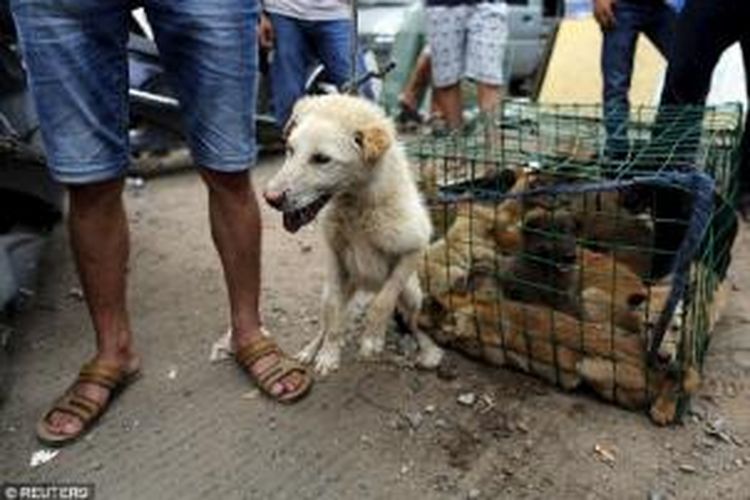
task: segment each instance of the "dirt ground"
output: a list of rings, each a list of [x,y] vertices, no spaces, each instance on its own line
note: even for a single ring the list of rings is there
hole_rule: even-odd
[[[62,228],[56,232],[43,268],[41,288],[29,310],[21,317],[10,361],[9,397],[0,410],[0,481],[93,481],[99,499],[456,499],[469,498],[650,499],[750,499],[750,237],[746,234],[736,246],[730,306],[715,335],[705,371],[706,381],[683,426],[656,428],[645,415],[620,410],[584,394],[565,394],[527,376],[482,365],[451,354],[451,369],[435,374],[400,368],[394,363],[360,364],[350,354],[337,374],[318,381],[310,398],[290,408],[265,401],[231,362],[209,363],[210,346],[228,327],[220,265],[210,243],[205,194],[197,176],[190,172],[146,181],[144,188],[130,187],[127,195],[133,238],[130,297],[138,346],[143,357],[145,376],[116,402],[93,433],[40,467],[30,468],[30,455],[39,448],[32,431],[39,416],[70,381],[79,364],[92,353],[92,336]],[[283,232],[280,217],[264,208],[264,313],[267,326],[288,350],[297,350],[318,329],[318,306],[323,270],[317,233],[313,225],[292,236]],[[259,186],[278,165],[277,159],[265,159],[254,174]],[[462,406],[456,399],[467,392],[477,396],[474,406]]]

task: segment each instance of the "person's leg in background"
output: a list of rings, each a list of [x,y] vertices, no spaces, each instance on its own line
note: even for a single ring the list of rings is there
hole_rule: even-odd
[[[508,16],[507,5],[503,3],[480,3],[470,7],[470,13],[467,22],[466,77],[473,80],[477,83],[477,91],[478,105],[481,112],[486,113],[492,113],[499,107],[502,96],[502,88],[505,82],[505,61],[507,49],[508,27]]]
[[[441,110],[448,127],[455,130],[461,128],[463,121],[462,117],[463,108],[460,83],[464,75],[466,54],[466,42],[465,37],[469,6],[441,7],[427,6],[426,11],[428,41],[432,57],[432,76],[435,105]]]
[[[432,79],[431,58],[428,46],[425,46],[415,62],[414,67],[399,97],[399,101],[400,111],[397,119],[398,123],[421,122],[421,116],[419,112],[423,99],[429,88]]]
[[[644,20],[642,30],[664,58],[668,61],[671,53],[675,37],[675,31],[678,14],[674,9],[665,3],[658,2],[653,5],[648,5],[648,12]]]
[[[606,134],[605,156],[617,160],[621,160],[627,157],[630,147],[627,126],[630,107],[628,94],[631,86],[634,59],[638,36],[638,10],[641,6],[632,4],[629,0],[623,0],[614,5],[614,25],[602,27],[603,39],[601,58],[601,68],[603,80],[603,109]]]
[[[279,128],[283,128],[291,114],[294,104],[304,93],[304,87],[311,62],[311,54],[310,45],[306,39],[300,20],[283,15],[270,13],[270,17],[274,32],[274,41],[270,71],[271,97],[274,115]]]
[[[261,227],[260,212],[248,172],[255,161],[255,94],[257,67],[257,2],[253,0],[185,0],[176,3],[169,0],[148,0],[146,9],[154,27],[157,43],[183,108],[190,148],[207,187],[212,238],[220,256],[229,297],[232,339],[236,352],[261,343],[263,338],[259,305],[260,289]],[[270,391],[277,398],[294,392],[305,382],[303,373],[292,371],[274,384]],[[246,367],[258,382],[263,373],[277,365],[282,354],[275,352],[264,355]],[[283,29],[276,34],[277,47],[283,46]]]
[[[348,19],[338,19],[340,20],[308,21],[311,41],[317,56],[323,64],[332,83],[340,89],[347,85],[352,83],[351,58],[352,21]],[[357,58],[357,67],[356,78],[359,79],[365,75],[367,71],[362,53],[358,49]],[[370,99],[374,99],[371,82],[367,81],[358,90],[361,95]]]
[[[702,105],[707,97],[713,71],[721,55],[732,43],[739,41],[740,24],[746,20],[733,18],[738,14],[731,0],[688,0],[677,21],[673,48],[669,60],[661,101],[661,105],[683,105],[687,104]]]
[[[713,71],[722,53],[739,38],[740,25],[745,19],[737,19],[738,11],[733,0],[688,0],[678,17],[675,34],[659,110],[653,127],[651,148],[656,148],[656,152],[643,155],[647,158],[664,158],[663,148],[669,148],[670,154],[679,163],[671,166],[679,168],[689,167],[699,143],[700,130],[703,113],[702,109],[709,91]],[[685,224],[676,221],[687,221],[692,197],[680,189],[662,189],[654,197],[654,246],[660,251],[654,255],[651,275],[656,280],[671,272],[674,253],[684,237]],[[647,168],[663,168],[662,163],[643,166]],[[683,108],[691,104],[694,108]]]
[[[123,178],[128,165],[127,130],[127,2],[116,0],[88,0],[74,3],[64,10],[54,1],[31,2],[16,0],[12,5],[19,32],[44,139],[48,163],[53,177],[67,186],[69,195],[68,226],[72,248],[85,298],[96,335],[96,352],[93,361],[131,373],[138,368],[138,359],[134,352],[130,322],[126,305],[126,279],[129,250],[128,224],[122,199]],[[73,437],[82,430],[86,419],[71,410],[54,410],[44,419],[46,431],[60,437]],[[112,392],[100,384],[79,380],[72,391],[84,399],[82,404],[104,408]]]

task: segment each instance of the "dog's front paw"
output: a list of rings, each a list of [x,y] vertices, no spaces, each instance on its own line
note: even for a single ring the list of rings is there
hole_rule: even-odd
[[[442,360],[444,353],[442,349],[435,344],[427,346],[421,346],[416,360],[418,367],[425,369],[434,369],[438,367]]]
[[[322,376],[325,376],[339,369],[341,351],[340,346],[334,343],[327,342],[320,348],[315,357],[315,369],[318,374]]]
[[[316,357],[320,349],[320,342],[318,339],[314,339],[310,342],[301,350],[294,356],[298,361],[304,364],[311,364]]]
[[[384,349],[385,340],[383,335],[367,335],[362,337],[359,352],[360,359],[370,360],[380,355]]]

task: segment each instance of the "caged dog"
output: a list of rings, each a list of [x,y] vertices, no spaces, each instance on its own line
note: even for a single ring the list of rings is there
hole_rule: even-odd
[[[297,103],[287,126],[287,158],[281,169],[268,183],[263,197],[270,205],[283,213],[284,228],[294,233],[319,215],[327,256],[327,274],[324,286],[321,331],[298,355],[301,361],[314,364],[317,371],[324,375],[339,368],[346,308],[356,291],[375,293],[368,309],[359,351],[361,358],[373,358],[383,351],[387,325],[396,308],[406,320],[419,345],[417,363],[424,368],[435,368],[441,360],[442,350],[416,326],[423,296],[417,274],[417,267],[430,241],[432,229],[430,219],[403,151],[397,139],[394,125],[379,107],[363,99],[344,95],[307,97]]]

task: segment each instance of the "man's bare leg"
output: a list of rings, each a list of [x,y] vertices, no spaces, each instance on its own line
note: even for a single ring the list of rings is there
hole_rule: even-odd
[[[212,236],[222,262],[230,302],[232,337],[233,346],[238,349],[262,338],[259,308],[260,287],[261,227],[260,209],[248,173],[222,173],[202,168],[201,173],[208,188],[209,208]],[[295,389],[302,383],[301,375],[293,372],[273,388],[273,394],[277,396]],[[258,360],[252,368],[254,374],[259,373],[275,362],[276,355],[272,354]]]
[[[452,129],[457,129],[461,127],[462,123],[462,104],[460,82],[451,86],[434,89],[434,97],[436,106],[440,109],[448,125]]]
[[[431,61],[431,57],[428,51],[422,51],[415,62],[415,66],[406,83],[399,98],[402,105],[407,106],[410,110],[417,111],[422,100],[426,92],[430,85],[432,76]]]
[[[499,106],[502,98],[502,87],[497,85],[493,85],[482,83],[477,83],[477,93],[478,105],[481,111],[487,113],[495,112]]]
[[[126,280],[129,243],[128,225],[122,197],[123,180],[116,180],[85,186],[70,186],[69,191],[70,207],[68,221],[71,244],[85,298],[96,334],[97,346],[96,359],[131,370],[136,369],[139,361],[133,350],[131,330],[126,305]],[[82,423],[76,416],[55,411],[49,418],[49,430],[55,434],[74,435],[81,429]],[[81,382],[76,388],[77,392],[95,401],[104,403],[109,396],[109,391],[101,386]]]

